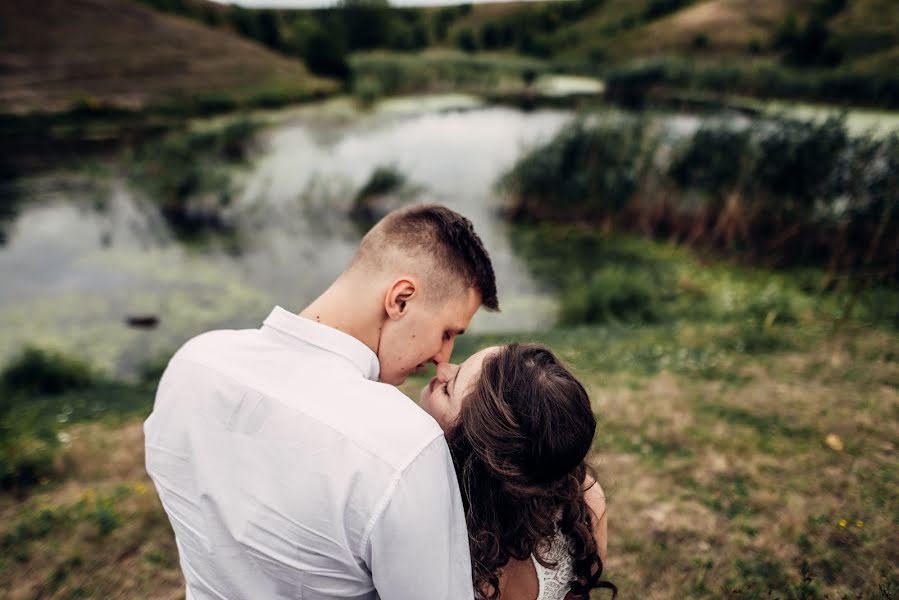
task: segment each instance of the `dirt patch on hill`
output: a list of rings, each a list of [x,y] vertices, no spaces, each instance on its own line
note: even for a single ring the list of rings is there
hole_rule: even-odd
[[[218,93],[251,94],[264,89],[329,90],[335,87],[334,82],[310,76],[303,65],[229,33],[181,18],[161,14],[131,2],[112,0],[49,0],[41,2],[7,0],[0,4],[0,112],[22,113],[33,110],[58,111],[80,106],[107,105],[131,109],[140,109],[182,97]]]

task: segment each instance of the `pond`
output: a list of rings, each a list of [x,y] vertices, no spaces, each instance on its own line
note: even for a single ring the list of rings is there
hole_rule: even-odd
[[[0,362],[29,344],[72,352],[113,373],[127,374],[147,360],[168,354],[187,338],[207,329],[256,327],[275,303],[296,311],[320,294],[348,263],[364,231],[345,217],[353,196],[378,166],[393,165],[405,175],[416,190],[416,199],[442,203],[470,217],[490,251],[496,268],[502,313],[479,313],[471,330],[485,332],[540,329],[552,324],[556,309],[552,296],[538,286],[508,244],[505,224],[496,216],[494,182],[528,146],[548,139],[574,116],[562,110],[523,111],[483,105],[468,96],[449,96],[424,99],[386,101],[362,113],[347,99],[256,115],[269,123],[258,136],[249,166],[236,168],[235,228],[224,239],[191,244],[179,241],[127,175],[127,153],[74,170],[45,172],[18,180],[15,187],[17,214],[7,219],[4,244],[0,249],[0,331]],[[128,327],[128,318],[153,327]]]
[[[158,205],[148,199],[150,182],[132,177],[135,153],[127,149],[107,158],[90,158],[77,168],[45,171],[17,180],[0,201],[0,363],[29,344],[74,353],[112,374],[129,375],[148,360],[166,356],[188,338],[208,329],[256,327],[275,304],[297,312],[322,292],[349,262],[365,229],[347,217],[355,196],[378,168],[392,167],[409,181],[402,201],[435,201],[468,215],[490,251],[495,267],[502,312],[477,314],[470,329],[478,334],[543,330],[554,326],[560,306],[551,281],[577,260],[589,267],[601,258],[592,250],[575,257],[562,242],[520,236],[497,214],[501,199],[495,183],[528,149],[548,140],[579,115],[570,110],[546,109],[529,111],[490,105],[470,96],[447,95],[386,100],[364,112],[348,97],[251,115],[265,126],[254,136],[247,165],[223,166],[233,189],[227,209],[232,226],[225,233],[186,239],[161,216]],[[748,118],[737,113],[652,112],[641,116],[663,139],[657,158],[664,160],[673,143],[690,135],[711,119],[723,119],[738,127],[751,126]],[[619,109],[608,107],[590,112],[590,119],[632,118]],[[222,128],[222,118],[194,123],[194,130]]]

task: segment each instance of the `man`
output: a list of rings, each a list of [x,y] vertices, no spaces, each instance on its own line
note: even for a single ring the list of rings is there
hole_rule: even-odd
[[[258,330],[208,332],[187,342],[172,358],[159,384],[154,410],[145,424],[146,464],[174,529],[189,600],[296,598],[311,600],[342,598],[403,600],[472,598],[473,593],[466,527],[452,461],[438,424],[394,387],[410,373],[450,358],[455,337],[463,333],[480,304],[498,310],[492,264],[469,220],[441,206],[421,206],[390,213],[365,236],[350,266],[321,296],[297,316],[277,306]]]

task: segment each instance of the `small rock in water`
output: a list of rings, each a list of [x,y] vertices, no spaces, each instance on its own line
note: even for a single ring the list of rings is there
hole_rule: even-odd
[[[152,315],[142,315],[138,316],[130,316],[126,317],[126,323],[129,327],[145,329],[154,329],[159,323],[159,318]]]

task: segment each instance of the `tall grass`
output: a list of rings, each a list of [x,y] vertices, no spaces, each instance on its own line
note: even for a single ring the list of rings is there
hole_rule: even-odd
[[[897,283],[899,272],[899,135],[880,139],[850,136],[841,118],[814,124],[776,117],[757,119],[742,127],[723,120],[710,120],[692,136],[670,144],[632,118],[589,124],[582,120],[561,131],[554,139],[523,156],[500,183],[509,192],[508,214],[516,219],[585,220],[693,244],[718,248],[770,266],[814,265],[826,267],[833,285],[849,274],[855,284]]]

